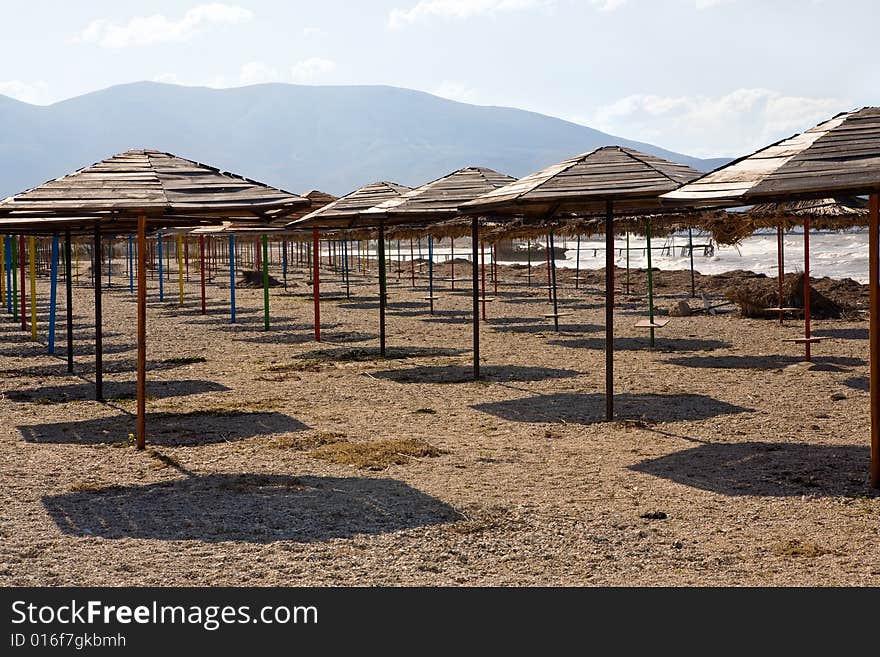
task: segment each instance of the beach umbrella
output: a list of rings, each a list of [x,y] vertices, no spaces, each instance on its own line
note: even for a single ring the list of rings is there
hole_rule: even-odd
[[[880,487],[880,233],[878,222],[878,195],[880,191],[880,107],[866,107],[857,110],[841,113],[804,132],[777,142],[739,159],[678,189],[663,196],[664,202],[675,206],[700,207],[735,207],[760,203],[820,199],[839,194],[870,195],[869,214],[870,355],[871,450],[871,486]]]
[[[287,223],[286,227],[291,230],[312,229],[315,255],[313,279],[314,319],[315,339],[320,342],[320,304],[318,250],[318,236],[320,230],[348,230],[374,226],[373,218],[365,219],[361,217],[365,211],[387,200],[398,197],[410,191],[409,187],[392,182],[378,181],[364,186],[331,202],[295,221]],[[383,356],[385,352],[384,316],[386,300],[385,296],[384,223],[380,223],[378,246],[379,250],[380,296],[380,351]]]
[[[532,174],[463,205],[462,213],[517,217],[536,222],[551,222],[567,215],[604,215],[606,240],[606,416],[608,420],[613,419],[613,318],[614,296],[614,214],[643,214],[657,211],[660,205],[658,196],[700,176],[694,169],[631,149],[617,146],[607,146],[576,156]],[[648,328],[652,330],[657,326],[650,320]]]
[[[225,219],[278,220],[309,204],[307,199],[252,180],[167,153],[154,150],[130,150],[0,201],[0,231],[17,225],[20,234],[52,234],[63,232],[68,236],[74,232],[93,232],[96,237],[95,262],[100,263],[100,233],[128,233],[136,231],[138,240],[137,351],[137,447],[143,450],[146,434],[146,229],[201,224]],[[101,276],[96,271],[95,280],[96,341],[96,397],[101,398]]]

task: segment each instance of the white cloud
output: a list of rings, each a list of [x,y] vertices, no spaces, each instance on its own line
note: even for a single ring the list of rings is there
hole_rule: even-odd
[[[554,4],[554,0],[421,0],[414,6],[408,9],[393,8],[389,14],[387,22],[388,29],[398,30],[417,23],[426,22],[436,18],[447,20],[461,20],[479,16],[493,15],[501,13],[527,10],[543,6]],[[618,2],[621,0],[606,0],[610,2]]]
[[[471,103],[475,100],[476,94],[475,90],[467,87],[460,82],[445,80],[438,86],[429,92],[435,95],[452,100]]]
[[[731,4],[734,0],[695,0],[695,5],[696,9],[700,10],[707,9],[726,4]]]
[[[242,85],[249,85],[273,82],[277,82],[281,80],[281,74],[275,69],[264,62],[257,61],[244,64],[241,68],[239,74],[239,83]]]
[[[595,6],[599,11],[606,12],[613,11],[625,4],[628,0],[590,0],[591,4]]]
[[[237,25],[248,21],[254,16],[250,10],[235,6],[215,3],[200,5],[188,10],[180,20],[172,20],[163,15],[137,16],[130,19],[127,23],[120,25],[105,19],[94,20],[82,30],[76,40],[87,43],[95,43],[107,48],[121,48],[167,42],[186,42],[210,26],[225,25]]]
[[[323,75],[331,72],[337,67],[333,61],[316,57],[313,57],[296,63],[291,69],[291,77],[294,82],[301,83],[308,83]]]
[[[45,105],[50,104],[54,100],[50,97],[48,84],[44,81],[28,82],[17,80],[11,80],[7,81],[0,81],[0,95],[8,96],[27,103],[39,105]]]
[[[326,33],[320,27],[312,26],[307,26],[302,29],[301,33],[303,37],[308,38],[316,38],[320,37],[325,36]]]
[[[592,116],[574,120],[601,130],[636,140],[651,142],[689,154],[701,157],[746,154],[777,140],[808,128],[840,111],[848,109],[848,103],[840,99],[790,96],[772,90],[757,88],[742,88],[721,96],[663,96],[639,94],[626,97],[602,107]]]

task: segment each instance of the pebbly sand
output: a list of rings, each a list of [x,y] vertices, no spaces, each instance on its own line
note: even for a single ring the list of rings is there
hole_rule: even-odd
[[[92,290],[75,287],[77,375],[65,375],[63,320],[58,331],[59,357],[51,357],[4,312],[0,321],[0,501],[0,584],[19,585],[880,585],[880,497],[869,488],[867,323],[864,319],[814,321],[814,334],[829,338],[814,347],[814,364],[801,363],[802,346],[781,341],[801,335],[801,323],[741,319],[736,313],[675,318],[657,334],[656,350],[635,323],[645,312],[643,273],[633,276],[633,296],[618,298],[616,375],[618,422],[605,424],[602,272],[590,272],[584,289],[573,289],[573,272],[560,273],[561,331],[541,316],[550,311],[539,267],[527,289],[523,269],[502,267],[501,286],[482,331],[483,382],[470,381],[469,281],[438,282],[435,316],[428,316],[424,278],[414,290],[392,270],[388,324],[389,359],[378,360],[376,283],[354,276],[351,302],[342,297],[338,273],[324,272],[323,343],[313,342],[310,289],[301,270],[290,274],[291,288],[271,290],[272,330],[262,330],[262,290],[238,289],[238,323],[230,326],[224,277],[208,287],[209,315],[199,314],[196,277],[187,284],[185,307],[159,302],[151,280],[148,335],[148,451],[132,449],[135,303],[127,288],[115,286],[104,295],[106,404],[93,401]],[[407,456],[396,447],[372,470],[329,459],[329,455],[388,440],[412,439],[434,456]],[[685,272],[660,272],[657,277],[661,308],[687,296]],[[40,338],[45,342],[46,282],[40,280]],[[699,288],[717,300],[718,278],[700,277]]]

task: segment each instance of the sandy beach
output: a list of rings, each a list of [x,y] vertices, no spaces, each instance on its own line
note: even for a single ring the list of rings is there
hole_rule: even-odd
[[[387,360],[378,358],[378,304],[375,278],[352,277],[352,300],[345,299],[339,273],[324,273],[323,343],[313,341],[311,291],[302,270],[291,272],[289,291],[271,290],[272,330],[262,330],[262,290],[238,289],[238,323],[230,325],[224,276],[208,286],[208,315],[200,315],[196,275],[187,283],[185,307],[176,304],[176,280],[164,304],[150,281],[148,341],[148,450],[139,453],[132,446],[136,303],[126,287],[114,285],[104,296],[106,403],[93,402],[92,290],[75,286],[76,375],[65,374],[63,321],[58,324],[58,356],[46,354],[47,281],[40,279],[40,343],[35,343],[6,312],[0,320],[0,537],[0,582],[4,585],[880,585],[880,496],[869,487],[868,323],[856,313],[845,320],[814,320],[813,364],[802,363],[802,346],[782,340],[801,336],[802,322],[742,319],[737,312],[672,318],[650,350],[646,333],[634,325],[646,312],[644,272],[632,274],[632,295],[626,296],[618,273],[616,382],[618,422],[604,423],[604,299],[600,271],[582,272],[575,290],[572,271],[560,272],[560,331],[547,321],[546,269],[536,267],[529,288],[522,268],[501,267],[501,281],[482,331],[483,381],[470,381],[470,281],[437,282],[435,315],[428,314],[424,277],[412,289],[407,271],[390,274]],[[659,308],[688,297],[687,272],[657,273]],[[699,276],[698,291],[720,301],[718,278]]]

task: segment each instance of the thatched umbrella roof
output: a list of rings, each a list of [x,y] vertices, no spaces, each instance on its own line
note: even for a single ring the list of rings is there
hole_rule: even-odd
[[[515,178],[484,167],[465,167],[380,204],[366,211],[364,217],[372,217],[375,222],[380,217],[384,217],[387,224],[401,224],[408,225],[425,224],[455,217],[459,214],[459,207],[465,203],[514,182]]]
[[[474,214],[537,217],[548,217],[570,213],[600,215],[606,211],[606,201],[612,201],[616,212],[648,212],[659,208],[658,196],[698,177],[700,173],[689,167],[619,146],[607,146],[576,156],[527,176],[462,205],[463,213]]]
[[[19,225],[39,229],[40,221],[64,219],[62,230],[90,228],[97,223],[110,225],[119,230],[130,229],[138,216],[146,216],[150,225],[198,225],[208,219],[238,218],[268,221],[285,216],[310,204],[307,199],[234,174],[156,150],[130,150],[0,201],[0,218],[20,221]]]
[[[736,207],[761,202],[781,201],[786,202],[798,199],[823,198],[837,193],[864,194],[880,191],[880,108],[868,107],[855,111],[841,113],[809,130],[780,141],[722,167],[664,195],[663,199],[669,203],[694,207],[707,206]]]
[[[353,228],[370,223],[361,221],[361,216],[363,212],[387,200],[399,197],[412,189],[393,182],[380,181],[369,184],[333,201],[297,220],[287,224],[287,228],[294,230],[312,228],[327,228],[346,229]]]

